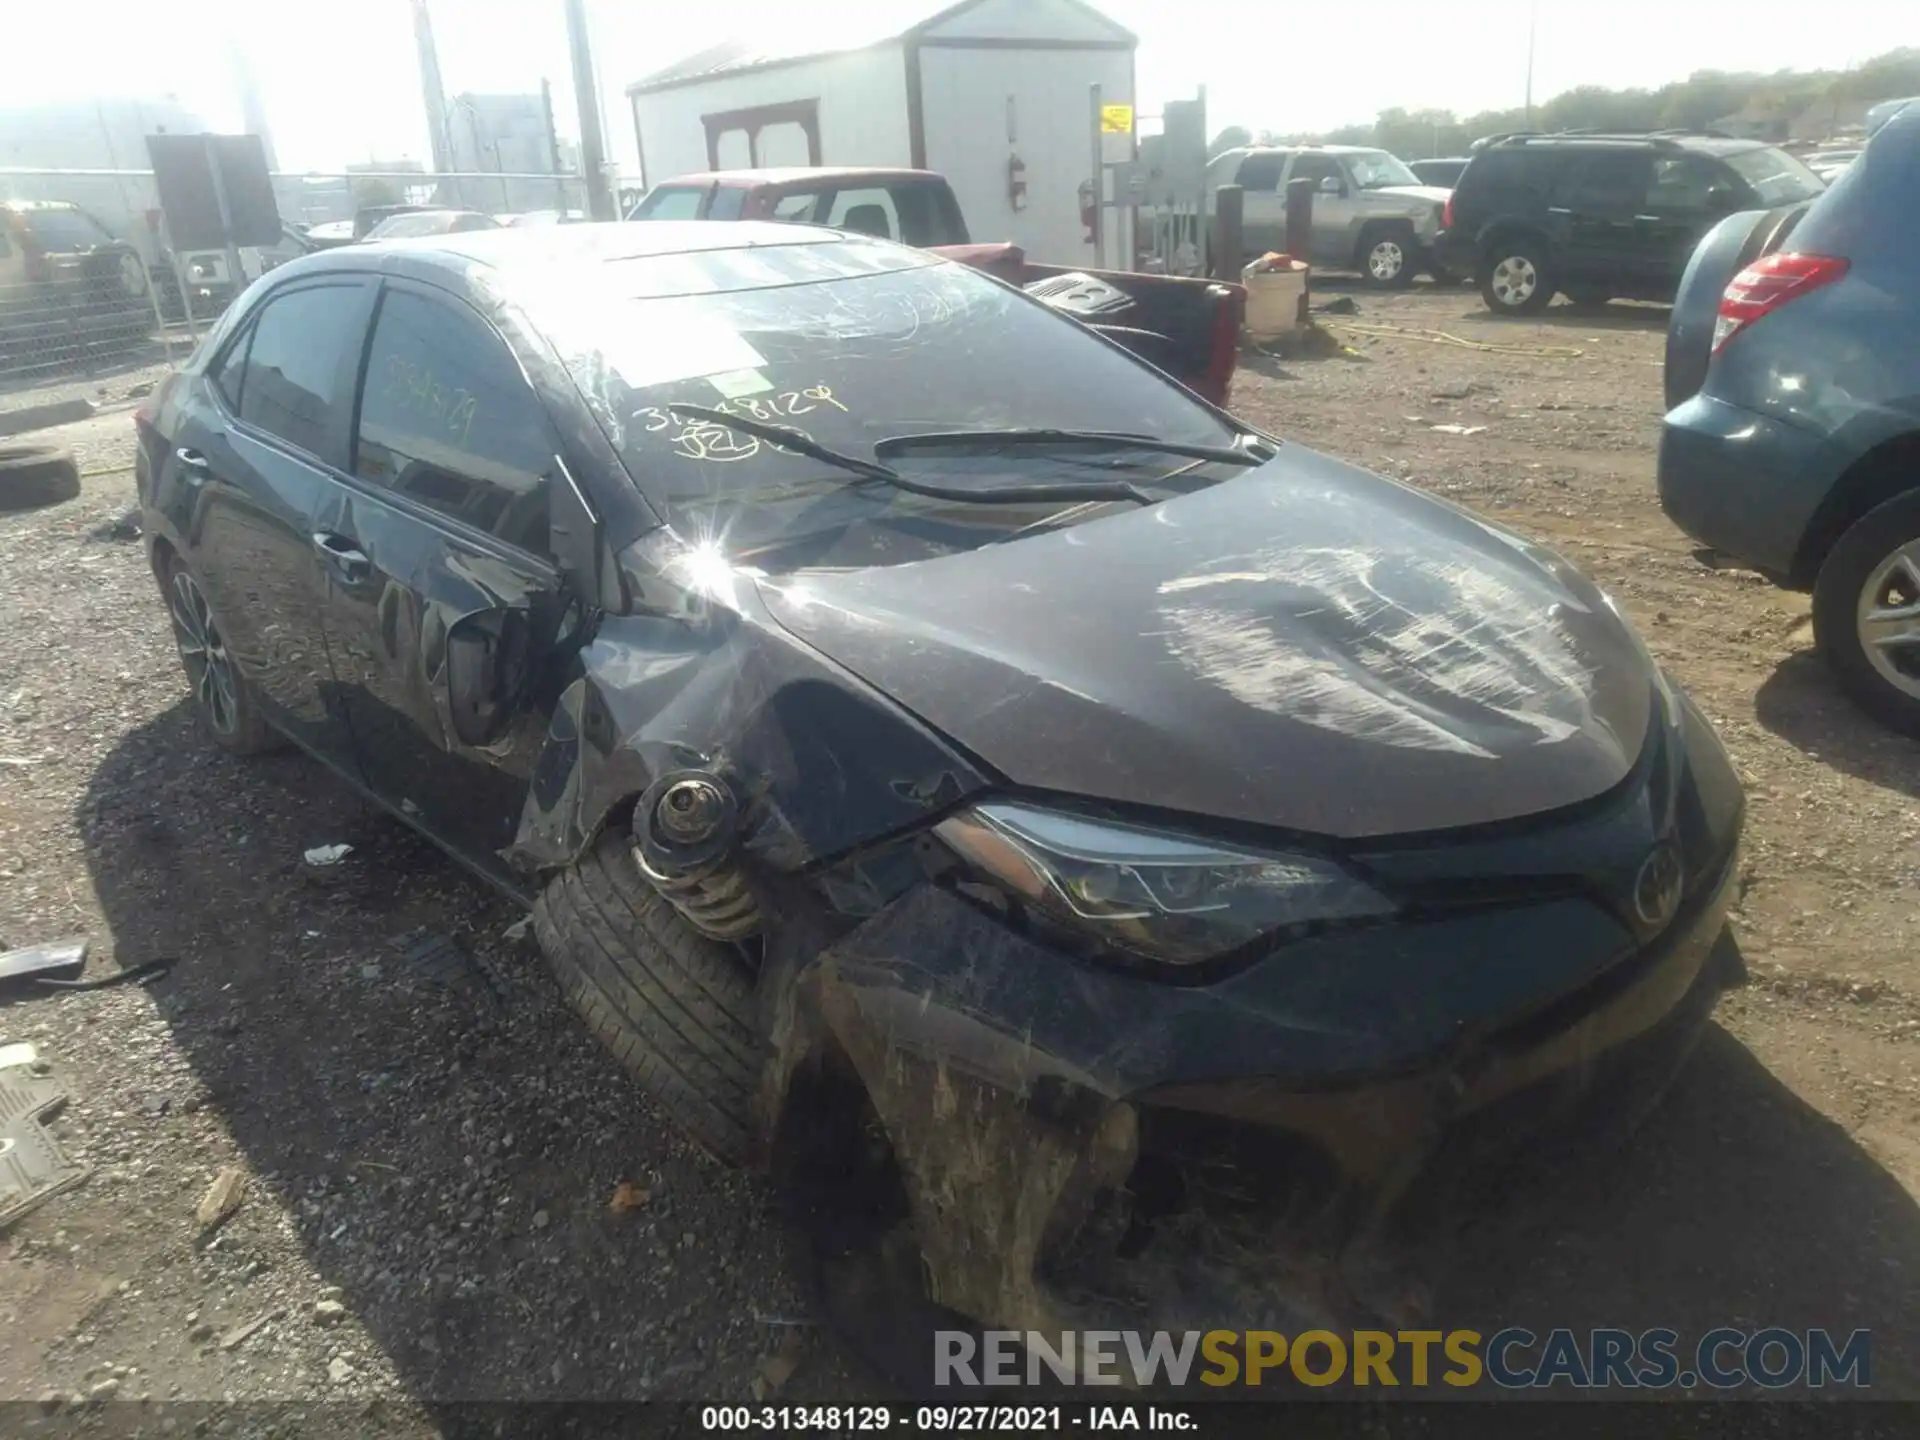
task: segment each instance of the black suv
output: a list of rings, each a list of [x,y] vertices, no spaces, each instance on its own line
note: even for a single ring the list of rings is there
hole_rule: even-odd
[[[1738,211],[1790,205],[1819,194],[1823,182],[1799,160],[1761,142],[1694,133],[1616,134],[1574,132],[1507,135],[1480,141],[1446,208],[1436,252],[1449,271],[1475,275],[1488,308],[1507,314],[1536,313],[1562,292],[1578,304],[1601,304],[1613,298],[1671,301],[1695,244],[1724,216]]]

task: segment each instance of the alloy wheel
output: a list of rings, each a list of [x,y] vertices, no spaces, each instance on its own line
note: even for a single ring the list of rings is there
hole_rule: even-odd
[[[203,592],[191,575],[183,570],[175,572],[170,585],[169,606],[177,645],[196,700],[211,725],[219,734],[234,735],[238,725],[237,688],[232,660],[212,617]]]
[[[1920,698],[1920,539],[1897,548],[1873,569],[1861,590],[1856,611],[1856,625],[1861,648],[1876,673],[1909,697]]]
[[[1367,260],[1368,273],[1375,281],[1388,282],[1398,277],[1406,263],[1404,249],[1397,240],[1383,239],[1375,244],[1369,252]]]
[[[1538,272],[1532,261],[1520,254],[1501,259],[1492,269],[1491,286],[1494,295],[1503,305],[1516,306],[1525,304],[1536,292],[1539,282]]]

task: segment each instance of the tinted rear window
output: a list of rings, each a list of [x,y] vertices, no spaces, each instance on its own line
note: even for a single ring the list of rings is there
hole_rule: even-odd
[[[114,237],[99,223],[83,212],[75,210],[48,209],[23,211],[27,230],[37,244],[46,251],[58,253],[84,251],[113,242]]]
[[[1556,157],[1545,152],[1521,149],[1501,150],[1487,150],[1472,159],[1458,181],[1456,203],[1475,198],[1515,193],[1541,200],[1550,189],[1556,169]]]

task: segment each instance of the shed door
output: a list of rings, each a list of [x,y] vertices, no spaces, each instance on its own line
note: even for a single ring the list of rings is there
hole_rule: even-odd
[[[1089,84],[1101,83],[1106,103],[1124,103],[1131,95],[1131,54],[1124,50],[1035,50],[927,47],[920,49],[922,111],[928,168],[946,174],[958,197],[975,242],[1010,240],[1023,246],[1036,262],[1089,265],[1095,257],[1081,220],[1079,186],[1092,174]],[[1014,155],[1025,164],[1026,208],[1016,211],[1009,198],[1008,165]]]

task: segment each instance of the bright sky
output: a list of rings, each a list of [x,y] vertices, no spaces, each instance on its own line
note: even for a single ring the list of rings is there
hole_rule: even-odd
[[[81,5],[2,0],[8,66],[1,106],[47,100],[173,94],[217,128],[239,127],[237,95],[217,40],[229,24],[255,67],[282,164],[289,169],[334,169],[351,160],[427,155],[407,0],[196,0],[184,7],[145,0],[91,0]],[[1289,132],[1367,120],[1380,108],[1440,106],[1463,112],[1522,103],[1528,41],[1529,0],[1375,0],[1360,7],[1261,0],[1092,0],[1137,35],[1141,110],[1207,86],[1212,129],[1232,123]],[[1815,24],[1800,0],[1537,0],[1536,101],[1580,84],[1651,87],[1702,68],[1736,70],[1842,67],[1920,37],[1910,0],[1823,0]],[[631,171],[634,141],[622,90],[628,82],[708,44],[761,27],[789,28],[808,0],[730,0],[726,5],[646,0],[587,0],[613,157]],[[543,75],[553,82],[560,130],[577,134],[561,0],[430,0],[446,91],[535,91]],[[923,11],[917,0],[810,0],[837,12]]]

